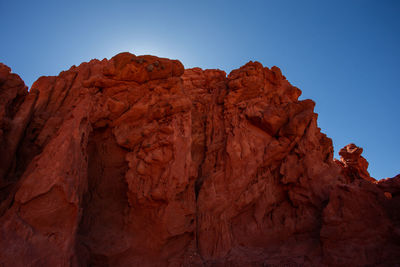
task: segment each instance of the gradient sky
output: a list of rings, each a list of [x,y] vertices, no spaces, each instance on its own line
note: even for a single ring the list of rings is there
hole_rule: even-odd
[[[319,115],[318,123],[324,133],[333,139],[336,158],[338,149],[351,142],[364,148],[364,155],[370,163],[369,170],[374,178],[392,177],[400,173],[400,118],[400,1],[379,0],[313,1],[304,0],[260,1],[167,1],[36,1],[0,0],[0,61],[11,67],[29,86],[41,75],[56,75],[61,71],[94,58],[109,58],[122,51],[129,51],[137,55],[148,54],[179,59],[186,67],[217,68],[230,72],[251,60],[256,60],[269,67],[278,66],[289,81],[303,91],[302,99],[310,98],[317,102],[316,111]]]

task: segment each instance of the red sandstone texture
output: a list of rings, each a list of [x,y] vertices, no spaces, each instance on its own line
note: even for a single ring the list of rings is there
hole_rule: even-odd
[[[302,92],[289,83],[277,67],[267,68],[256,62],[250,62],[229,74],[219,70],[185,69],[179,61],[149,56],[136,56],[129,53],[121,53],[109,60],[94,60],[60,73],[58,77],[40,77],[28,92],[21,78],[0,63],[0,266],[400,266],[400,177],[376,181],[367,172],[368,163],[361,155],[362,149],[351,143],[340,151],[341,160],[334,160],[332,142],[317,126],[317,114],[313,113],[314,101],[297,99]]]

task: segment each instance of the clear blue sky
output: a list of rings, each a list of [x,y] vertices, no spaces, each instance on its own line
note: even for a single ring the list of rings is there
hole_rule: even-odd
[[[250,1],[189,1],[41,1],[0,0],[0,61],[8,65],[30,85],[41,75],[55,75],[71,66],[95,58],[109,58],[122,51],[128,51],[138,54],[154,54],[159,56],[179,59],[186,67],[219,68],[228,72],[252,60],[256,60],[269,67],[277,65],[292,84],[303,90],[303,98],[310,98],[317,102],[316,111],[319,115],[319,125],[326,134],[333,139],[336,157],[339,149],[351,141],[364,148],[364,155],[370,163],[369,171],[374,178],[392,177],[400,173],[400,115],[400,1],[393,0],[299,1]]]

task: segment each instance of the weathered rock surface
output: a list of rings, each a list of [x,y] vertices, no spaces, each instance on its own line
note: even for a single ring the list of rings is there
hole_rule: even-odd
[[[256,62],[250,62],[229,74],[219,70],[185,69],[179,61],[149,56],[136,56],[129,53],[121,53],[109,60],[93,60],[52,77],[40,77],[28,92],[22,80],[5,65],[0,65],[0,266],[273,266],[277,264],[292,266],[393,266],[400,265],[400,177],[377,181],[369,176],[368,163],[361,155],[362,149],[352,143],[340,151],[341,161],[334,160],[332,142],[317,126],[317,114],[313,113],[314,101],[297,99],[302,92],[289,83],[277,67],[267,68]]]

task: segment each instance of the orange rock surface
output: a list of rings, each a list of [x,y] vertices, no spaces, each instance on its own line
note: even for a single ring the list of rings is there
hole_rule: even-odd
[[[312,100],[298,100],[301,91],[289,83],[277,67],[267,68],[256,62],[250,62],[227,75],[221,70],[185,69],[179,61],[162,58],[121,53],[109,60],[93,60],[53,76],[39,78],[28,92],[22,80],[5,65],[0,65],[0,266],[367,266],[394,266],[400,263],[400,177],[376,181],[367,172],[368,163],[361,155],[362,149],[352,143],[340,151],[341,160],[334,160],[332,142],[317,126],[317,117]]]

